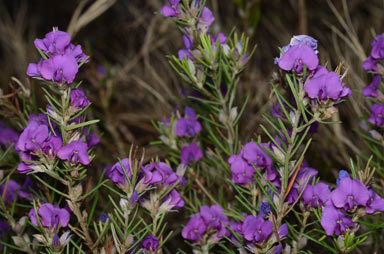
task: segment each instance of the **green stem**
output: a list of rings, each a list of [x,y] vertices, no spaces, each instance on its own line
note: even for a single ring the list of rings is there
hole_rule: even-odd
[[[74,215],[76,216],[81,228],[83,234],[85,238],[86,244],[89,247],[93,254],[98,254],[97,249],[90,235],[89,230],[87,223],[87,219],[86,217],[82,215],[79,203],[78,202],[72,195],[69,195],[72,205]],[[73,190],[72,183],[67,184],[68,189],[68,193],[73,193]],[[76,230],[75,233],[77,233]]]
[[[298,254],[300,250],[300,244],[304,230],[305,230],[307,225],[307,221],[309,217],[310,213],[306,211],[305,211],[303,215],[303,220],[301,224],[301,228],[298,236],[297,239],[296,245],[293,247],[292,254]]]

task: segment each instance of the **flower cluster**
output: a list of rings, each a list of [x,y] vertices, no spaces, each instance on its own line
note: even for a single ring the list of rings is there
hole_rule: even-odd
[[[180,145],[180,160],[183,165],[188,165],[198,161],[203,157],[203,152],[200,147],[198,143],[194,141],[190,141],[190,139],[194,139],[202,130],[202,126],[198,119],[196,112],[190,107],[185,107],[183,116],[180,116],[178,112],[174,114],[176,119],[172,119],[168,118],[164,120],[160,123],[160,126],[164,132],[165,135],[162,135],[160,138],[163,142],[172,148],[177,149]]]
[[[333,104],[341,99],[351,95],[351,90],[347,86],[343,86],[343,83],[339,74],[335,72],[330,72],[323,66],[319,65],[319,59],[317,55],[317,41],[311,37],[306,35],[301,35],[292,37],[290,44],[284,47],[283,48],[280,58],[275,59],[275,64],[276,62],[283,71],[293,71],[300,76],[304,74],[304,70],[309,71],[309,75],[304,79],[304,90],[308,98],[317,102],[313,104],[314,112],[319,111],[317,103],[322,107],[334,110]],[[321,104],[326,104],[325,106]]]
[[[27,71],[28,76],[41,78],[48,81],[52,81],[60,85],[72,83],[74,80],[79,68],[79,64],[88,61],[88,57],[83,52],[81,46],[70,43],[70,36],[68,33],[61,31],[53,27],[53,31],[46,34],[45,38],[35,40],[35,47],[43,53],[44,57],[40,60],[38,64],[33,63],[29,64]]]
[[[265,143],[256,144],[255,142],[250,142],[244,145],[244,149],[240,151],[239,155],[233,154],[228,160],[232,174],[232,181],[237,184],[248,185],[254,182],[254,176],[256,172],[255,167],[266,174],[266,179],[273,182],[276,178],[276,170],[272,168],[273,164],[273,160],[263,151],[263,148],[270,148],[269,144]]]
[[[340,171],[337,187],[331,192],[329,186],[323,183],[318,183],[313,186],[309,186],[303,194],[304,203],[314,208],[318,206],[322,206],[324,207],[321,219],[321,224],[327,235],[337,235],[344,234],[351,228],[350,230],[356,230],[358,226],[357,219],[365,214],[372,214],[379,211],[384,211],[384,199],[379,196],[371,187],[368,187],[358,179],[351,178],[345,171]]]
[[[40,157],[52,163],[57,158],[67,161],[72,164],[76,164],[80,163],[87,166],[90,163],[90,159],[88,153],[88,144],[80,140],[74,140],[68,144],[63,146],[63,142],[61,134],[54,123],[50,124],[47,116],[42,113],[38,115],[31,115],[28,124],[21,134],[16,144],[16,149],[21,152],[21,158],[23,161],[19,164],[18,169],[19,173],[40,172],[47,170],[54,170],[48,166],[50,165],[44,165],[37,163],[33,163],[30,161],[37,161]]]
[[[371,107],[371,114],[368,120],[376,126],[381,127],[384,125],[384,97],[382,92],[379,88],[381,87],[382,81],[383,69],[382,64],[382,60],[384,60],[384,38],[382,34],[376,36],[373,40],[371,44],[372,47],[370,55],[363,63],[363,68],[373,74],[372,82],[368,85],[363,88],[362,92],[363,96],[369,97],[373,97],[375,102]]]
[[[224,213],[224,209],[217,205],[213,205],[211,206],[204,206],[200,207],[200,212],[192,216],[192,217],[185,226],[182,231],[183,238],[193,241],[201,246],[206,245],[210,245],[214,244],[218,242],[225,236],[229,236],[229,231],[227,227],[229,223],[228,217]]]
[[[366,60],[364,61],[362,66],[364,70],[376,72],[381,72],[381,70],[380,61],[384,59],[384,38],[382,34],[380,34],[375,37],[371,43],[372,48],[370,54]]]
[[[168,194],[160,200],[157,200],[156,204],[144,198],[141,198],[141,202],[142,206],[149,210],[154,210],[162,212],[180,208],[184,206],[184,202],[180,195],[174,187],[181,184],[183,180],[181,176],[177,175],[165,162],[154,162],[147,164],[136,170],[133,162],[129,158],[125,158],[115,164],[111,167],[107,168],[106,175],[110,179],[129,195],[132,203],[136,201],[138,196],[150,187],[154,188],[155,190],[150,191],[150,194],[156,193],[156,198],[160,198],[161,194],[172,188]],[[138,178],[136,179],[132,179],[134,174]]]
[[[288,228],[287,224],[281,225],[276,233],[277,233],[279,239],[276,238],[276,234],[272,234],[274,230],[272,221],[264,219],[266,214],[261,213],[257,216],[249,215],[244,214],[245,220],[238,222],[235,221],[231,222],[230,226],[233,231],[244,238],[246,242],[245,245],[254,253],[258,253],[260,247],[266,247],[266,249],[271,249],[272,253],[281,253],[278,251],[279,247],[278,246],[272,247],[279,241],[284,239],[288,234]],[[237,240],[232,236],[233,241],[237,244]]]

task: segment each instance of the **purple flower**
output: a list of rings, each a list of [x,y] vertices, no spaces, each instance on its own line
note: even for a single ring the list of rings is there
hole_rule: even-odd
[[[3,221],[0,221],[0,239],[4,237],[7,233],[11,231],[12,229],[7,222]],[[1,250],[1,245],[0,248]]]
[[[36,152],[40,147],[44,141],[48,138],[48,126],[46,125],[41,125],[34,121],[31,121],[21,134],[18,140],[16,145],[16,149],[20,151],[26,152],[27,151]]]
[[[344,170],[340,170],[338,176],[337,180],[336,181],[337,186],[339,186],[340,182],[340,180],[346,177],[350,177],[349,173],[348,172]]]
[[[329,198],[331,193],[330,189],[328,185],[320,182],[314,185],[315,186],[309,185],[308,184],[302,195],[303,201],[304,199],[304,204],[308,204],[313,208],[319,207],[318,206],[318,205],[322,206]]]
[[[242,231],[244,235],[244,238],[248,241],[259,243],[264,241],[269,237],[273,230],[273,225],[271,221],[264,221],[264,220],[263,216],[258,215],[260,216],[255,217],[251,215],[250,215],[246,217],[242,226]]]
[[[163,6],[160,12],[160,13],[166,17],[175,17],[179,15],[180,13],[180,9],[179,11],[178,7],[180,0],[168,0],[169,4],[170,5],[167,5]]]
[[[39,69],[41,68],[42,64],[44,61],[44,59],[40,59],[39,63],[37,64],[33,63],[29,63],[28,67],[27,68],[26,74],[31,77],[39,77],[40,79],[41,75]]]
[[[184,205],[184,201],[179,193],[174,189],[162,199],[165,202],[164,209],[168,211],[172,209],[178,209],[183,207]]]
[[[90,132],[90,133],[86,135],[86,141],[89,148],[93,147],[100,143],[100,139],[96,133]]]
[[[317,99],[321,101],[325,101],[329,99],[337,100],[344,97],[350,96],[352,92],[347,86],[342,86],[342,82],[339,75],[334,72],[329,72],[327,73],[319,74],[315,74],[313,78],[308,81],[304,88],[309,98],[313,99]]]
[[[40,73],[42,78],[46,80],[53,81],[60,83],[65,83],[69,84],[72,83],[78,71],[78,65],[76,59],[71,55],[55,55],[51,58],[47,59],[42,62],[38,69]]]
[[[370,198],[369,192],[365,185],[357,179],[352,179],[348,177],[340,179],[340,183],[335,190],[331,193],[331,199],[335,207],[345,209],[346,211],[354,209],[357,205],[365,206]]]
[[[217,37],[213,37],[213,36],[209,34],[210,39],[211,37],[211,42],[213,45],[216,44],[216,43],[218,40],[220,45],[226,44],[225,43],[227,40],[227,35],[226,37],[223,33],[219,33],[215,36]]]
[[[102,77],[104,77],[107,73],[105,66],[103,64],[99,64],[96,69],[97,73]]]
[[[346,231],[347,227],[351,227],[355,226],[355,224],[351,219],[351,218],[346,215],[335,208],[332,204],[332,202],[327,202],[323,211],[321,219],[321,224],[325,231],[327,235],[331,235],[335,234],[338,235],[346,233]]]
[[[285,200],[290,205],[294,204],[298,198],[299,197],[299,193],[297,189],[298,188],[293,187],[288,194]]]
[[[52,32],[47,33],[43,39],[35,39],[34,43],[36,48],[42,50],[45,54],[49,55],[58,54],[63,54],[66,47],[69,45],[70,41],[70,36],[68,33],[61,31],[56,27],[54,27]]]
[[[202,158],[203,156],[203,154],[201,150],[197,145],[196,143],[191,143],[191,144],[182,148],[180,158],[181,156],[181,162],[186,165],[191,163],[192,162],[196,162]]]
[[[195,112],[192,108],[186,107],[185,110],[185,116],[177,120],[176,125],[176,132],[177,136],[181,137],[188,136],[193,136],[200,132],[202,128],[202,127],[198,120]]]
[[[270,111],[273,117],[278,118],[282,118],[284,117],[284,113],[279,102],[276,103],[271,107]]]
[[[79,163],[79,162],[84,165],[88,165],[90,163],[90,159],[88,153],[88,145],[85,143],[81,141],[72,141],[72,142],[66,145],[59,149],[57,153],[57,155],[60,159],[69,161],[70,163],[75,164]]]
[[[161,171],[159,163],[156,162],[145,165],[143,168],[143,171],[145,176],[144,181],[145,184],[159,184],[164,182],[165,178],[164,173]]]
[[[365,209],[366,211],[366,213],[371,214],[377,211],[379,211],[383,212],[384,210],[384,199],[377,194],[371,187],[369,190],[368,189],[370,197],[367,203],[367,205]]]
[[[310,47],[314,50],[316,54],[318,53],[317,46],[317,40],[310,36],[306,35],[298,35],[292,37],[290,43],[282,48],[283,54],[281,51],[280,56],[281,57],[276,57],[275,60],[275,64],[277,64],[284,53],[286,53],[290,47],[295,46],[301,46],[306,45]]]
[[[384,37],[381,35],[377,35],[373,40],[371,44],[372,48],[371,51],[371,56],[375,59],[384,59]]]
[[[167,186],[171,186],[175,184],[177,181],[181,181],[182,180],[166,163],[162,162],[156,163],[158,162],[154,162],[148,164],[143,167],[144,177],[144,184],[166,184]]]
[[[52,245],[54,250],[60,250],[61,246],[59,237],[57,233],[55,233],[52,240]]]
[[[377,91],[381,83],[381,75],[374,75],[372,82],[367,86],[363,88],[362,92],[363,96],[372,97],[376,97],[378,96],[378,92]]]
[[[0,146],[3,147],[7,147],[11,144],[16,144],[19,138],[19,136],[14,130],[9,128],[5,128],[4,126],[0,126]]]
[[[210,207],[206,206],[202,206],[200,209],[200,214],[205,224],[208,227],[216,229],[220,229],[222,223],[228,223],[228,219],[226,215],[224,215],[224,209],[217,205],[213,205]]]
[[[317,53],[318,53],[317,49],[318,45],[317,46],[318,41],[312,37],[307,35],[297,35],[292,37],[289,45],[292,46],[297,45],[299,46],[306,45],[310,47]]]
[[[371,56],[370,56],[363,62],[362,67],[364,70],[368,71],[372,70],[373,71],[377,71],[378,67],[377,68],[378,61],[379,60],[375,59]]]
[[[11,179],[7,181],[9,182],[8,183],[6,182],[0,185],[0,196],[5,198],[2,200],[7,204],[11,203],[14,201],[15,197],[17,198],[21,197],[22,198],[30,198],[31,196],[31,194],[30,194],[24,190],[23,189],[21,185],[15,181]],[[16,194],[17,192],[17,196]]]
[[[249,163],[253,163],[256,167],[260,168],[269,167],[273,165],[273,160],[264,152],[262,148],[269,148],[269,146],[267,143],[263,143],[257,144],[254,142],[250,142],[246,144],[245,145],[243,150],[244,152],[243,156]]]
[[[229,165],[230,163],[230,169],[232,173],[232,181],[237,184],[245,185],[253,181],[254,179],[254,174],[256,173],[254,167],[250,165],[247,161],[243,159],[243,151],[241,151],[239,155],[232,155],[228,160]]]
[[[159,242],[158,238],[151,234],[143,239],[141,244],[145,250],[152,251],[156,251],[158,247],[159,243]]]
[[[271,207],[270,203],[266,202],[260,202],[259,207],[259,209],[260,215],[264,217],[270,213],[272,209],[272,205]]]
[[[111,218],[107,215],[107,214],[103,212],[104,213],[101,213],[100,217],[100,221],[104,223],[109,219]]]
[[[128,158],[124,158],[119,162],[115,163],[111,168],[107,169],[106,174],[106,176],[112,180],[112,182],[116,183],[123,184],[127,182],[127,176],[131,181],[132,179],[131,164],[131,160]]]
[[[51,157],[54,157],[59,149],[62,147],[62,139],[63,138],[52,135],[50,135],[41,145],[42,150],[44,153],[45,154]]]
[[[178,57],[180,60],[184,60],[186,56],[187,59],[191,59],[195,56],[189,51],[192,50],[193,46],[193,41],[189,36],[185,35],[183,36],[183,40],[185,48],[186,49],[182,49],[178,51]]]
[[[42,204],[40,208],[38,209],[38,213],[42,226],[48,228],[53,228],[53,229],[57,228],[60,223],[61,228],[62,227],[66,227],[69,223],[70,217],[70,213],[66,210],[67,209],[61,208],[57,205],[53,205],[49,203],[44,203],[46,204]],[[35,210],[36,209],[32,208],[29,213],[29,216],[32,223],[36,226],[38,226],[37,218],[36,215]]]
[[[283,52],[280,53],[280,57],[276,57],[275,60],[275,64],[278,64],[280,60],[281,57],[293,46],[301,46],[306,45],[310,47],[314,50],[316,54],[318,53],[317,46],[317,40],[316,40],[310,36],[306,35],[296,35],[292,37],[290,43],[287,45],[281,48]]]
[[[281,254],[283,249],[283,248],[282,244],[281,244],[277,245],[277,246],[273,248],[271,253],[274,254]]]
[[[204,221],[199,213],[195,215],[188,221],[188,222],[186,226],[183,228],[182,233],[182,237],[189,240],[196,242],[197,242],[201,239],[202,235],[206,232],[207,226],[206,226]]]
[[[198,22],[198,28],[202,30],[202,31],[206,31],[210,25],[214,22],[215,19],[212,12],[208,7],[204,7],[201,13],[201,15]]]
[[[371,108],[371,114],[369,118],[369,122],[370,122],[378,126],[378,127],[382,127],[384,124],[384,104],[373,104]]]
[[[316,169],[306,166],[302,168],[301,168],[298,173],[296,179],[296,180],[293,186],[301,191],[304,188],[305,184],[310,185],[314,177],[317,176],[318,172]]]
[[[306,45],[298,46],[299,45],[295,45],[288,49],[288,50],[280,59],[278,63],[279,67],[284,70],[289,71],[294,69],[296,73],[301,73],[303,70],[303,66],[306,65],[306,67],[310,70],[315,70],[318,65],[319,61],[318,57],[315,52],[312,48]]]
[[[285,223],[281,225],[278,231],[279,238],[281,239],[285,238],[288,234],[289,232],[288,227],[289,226]]]
[[[22,174],[26,174],[34,171],[34,164],[29,162],[24,161],[24,160],[29,160],[34,161],[32,160],[37,160],[37,158],[29,153],[25,152],[23,152],[20,157],[23,161],[21,162],[19,164],[17,168],[18,172]]]
[[[33,114],[30,114],[29,119],[29,123],[27,124],[31,124],[33,122],[39,125],[44,125],[49,126],[49,123],[48,118],[45,114],[41,113],[37,115]]]
[[[90,102],[85,95],[85,93],[80,89],[72,89],[70,95],[70,106],[71,106],[77,110],[84,108],[90,104]]]
[[[65,52],[65,54],[73,56],[79,64],[83,62],[86,59],[87,59],[84,63],[88,63],[89,61],[90,60],[86,58],[89,56],[83,53],[81,45],[76,45],[70,44],[66,47]]]

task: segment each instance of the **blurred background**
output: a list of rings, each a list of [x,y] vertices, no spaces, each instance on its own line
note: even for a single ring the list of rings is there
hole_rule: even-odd
[[[115,161],[115,157],[127,155],[131,143],[146,148],[146,160],[163,155],[158,148],[149,145],[150,141],[158,139],[158,134],[151,122],[169,116],[182,97],[184,85],[168,64],[167,55],[177,54],[177,50],[183,47],[181,33],[172,21],[156,14],[167,0],[68,0],[64,1],[46,0],[0,0],[0,84],[2,96],[12,96],[11,77],[16,77],[23,83],[29,85],[38,84],[26,77],[25,71],[29,62],[38,62],[38,54],[33,45],[34,38],[41,38],[55,26],[72,34],[72,41],[81,45],[91,61],[81,69],[78,80],[83,79],[88,97],[93,103],[91,117],[101,119],[95,131],[102,137],[97,157],[101,164]],[[278,47],[288,44],[292,35],[307,34],[318,39],[321,63],[327,63],[329,69],[334,69],[340,61],[348,71],[345,81],[354,91],[353,97],[345,103],[333,120],[342,120],[344,125],[321,126],[313,136],[316,146],[312,146],[307,158],[310,165],[319,169],[321,177],[335,169],[348,168],[350,156],[360,155],[365,152],[364,145],[353,130],[359,129],[360,120],[369,114],[359,90],[370,82],[368,75],[360,67],[368,52],[373,36],[384,31],[384,0],[336,0],[332,1],[318,0],[207,0],[207,4],[213,11],[216,18],[212,33],[229,33],[234,26],[237,32],[250,36],[252,44],[258,45],[255,55],[243,74],[238,95],[239,105],[246,94],[251,95],[241,126],[241,139],[243,143],[262,132],[259,124],[266,124],[261,114],[266,113],[275,102],[270,83],[278,74],[273,60],[279,53]],[[40,99],[42,108],[46,103]]]

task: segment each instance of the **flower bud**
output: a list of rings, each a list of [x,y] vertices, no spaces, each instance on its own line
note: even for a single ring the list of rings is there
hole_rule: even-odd
[[[20,233],[26,224],[28,219],[28,217],[26,216],[22,216],[24,217],[21,217],[19,221],[15,224],[15,229],[14,227],[15,232]]]
[[[273,145],[272,146],[272,150],[275,155],[280,162],[283,162],[285,160],[285,156],[278,147],[277,147]]]
[[[121,198],[119,203],[121,208],[122,209],[124,213],[129,213],[130,209],[130,205],[128,200],[124,198]]]
[[[82,186],[83,185],[79,184],[75,186],[76,187],[71,188],[69,192],[69,196],[70,196],[72,200],[78,200],[78,199],[82,194],[83,193]]]
[[[37,241],[46,245],[48,244],[48,242],[45,237],[41,234],[34,234],[33,236]],[[16,242],[15,243],[17,246]]]

